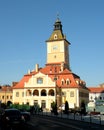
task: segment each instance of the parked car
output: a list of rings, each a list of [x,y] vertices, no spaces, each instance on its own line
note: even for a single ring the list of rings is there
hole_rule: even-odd
[[[10,108],[9,109],[5,109],[1,116],[1,120],[2,128],[7,128],[15,125],[19,125],[25,122],[25,121],[24,117],[18,109]]]
[[[30,112],[26,111],[21,111],[22,116],[24,117],[25,121],[29,121],[31,116]]]

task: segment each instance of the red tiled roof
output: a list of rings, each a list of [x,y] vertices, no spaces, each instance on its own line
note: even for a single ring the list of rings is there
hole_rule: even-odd
[[[61,68],[62,67],[58,66],[51,65],[49,66],[45,66],[44,68],[40,69],[40,72],[46,74],[56,74],[60,72]]]
[[[1,89],[1,91],[12,91],[12,87],[11,86],[7,87],[8,86],[2,86]]]
[[[98,87],[91,87],[87,88],[90,90],[90,93],[104,93],[104,88]]]
[[[24,75],[24,77],[19,81],[21,82],[18,82],[14,87],[13,85],[13,89],[23,89],[24,87],[24,83],[28,81],[31,76],[32,75]]]
[[[24,87],[24,83],[27,82],[28,82],[29,78],[33,75],[38,74],[36,73],[40,72],[47,75],[54,81],[55,75],[57,78],[57,86],[65,88],[69,87],[72,88],[79,88],[83,86],[77,84],[76,81],[77,80],[81,81],[80,80],[80,77],[77,75],[71,72],[70,70],[66,69],[63,71],[61,71],[61,66],[57,65],[48,65],[43,68],[40,68],[38,72],[34,71],[30,72],[30,74],[24,75],[24,76],[19,83],[18,83],[12,88],[17,89],[23,89]],[[69,85],[68,86],[65,82],[63,86],[62,83],[62,79],[66,80],[69,79],[70,81]]]

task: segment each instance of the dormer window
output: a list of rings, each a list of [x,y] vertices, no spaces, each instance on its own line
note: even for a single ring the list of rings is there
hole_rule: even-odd
[[[61,84],[64,85],[64,81],[61,81]]]
[[[76,81],[76,82],[79,86],[79,81],[77,80]]]
[[[64,79],[61,80],[61,85],[64,85]]]
[[[66,81],[67,86],[68,85],[70,84],[70,80],[68,78]]]
[[[69,80],[68,81],[67,79],[66,84],[69,85]]]

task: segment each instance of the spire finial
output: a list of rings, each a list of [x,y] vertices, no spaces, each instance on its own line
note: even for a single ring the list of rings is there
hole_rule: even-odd
[[[57,11],[57,19],[59,19],[59,13]]]
[[[57,19],[59,22],[59,13],[57,11]]]

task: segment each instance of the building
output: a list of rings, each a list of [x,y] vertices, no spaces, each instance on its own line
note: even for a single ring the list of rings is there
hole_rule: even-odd
[[[0,89],[0,102],[5,104],[9,101],[12,102],[12,87],[8,85],[3,85],[5,86],[1,86]]]
[[[98,87],[89,87],[89,101],[96,103],[97,102],[103,102],[104,105],[104,87],[100,86]]]
[[[48,40],[46,40],[47,48],[47,61],[44,67],[42,68],[39,67],[39,64],[36,64],[36,66],[34,70],[29,72],[23,76],[23,77],[17,84],[13,86],[13,103],[26,104],[33,105],[38,104],[40,107],[45,108],[49,110],[51,109],[51,105],[53,102],[57,102],[58,107],[59,106],[67,101],[68,101],[70,109],[71,108],[80,107],[82,102],[84,102],[86,104],[88,103],[89,97],[89,91],[86,85],[85,81],[81,80],[79,76],[73,73],[70,68],[69,53],[69,47],[70,43],[66,38],[66,37],[63,33],[61,21],[60,22],[59,18],[55,21],[54,25],[54,29]]]

